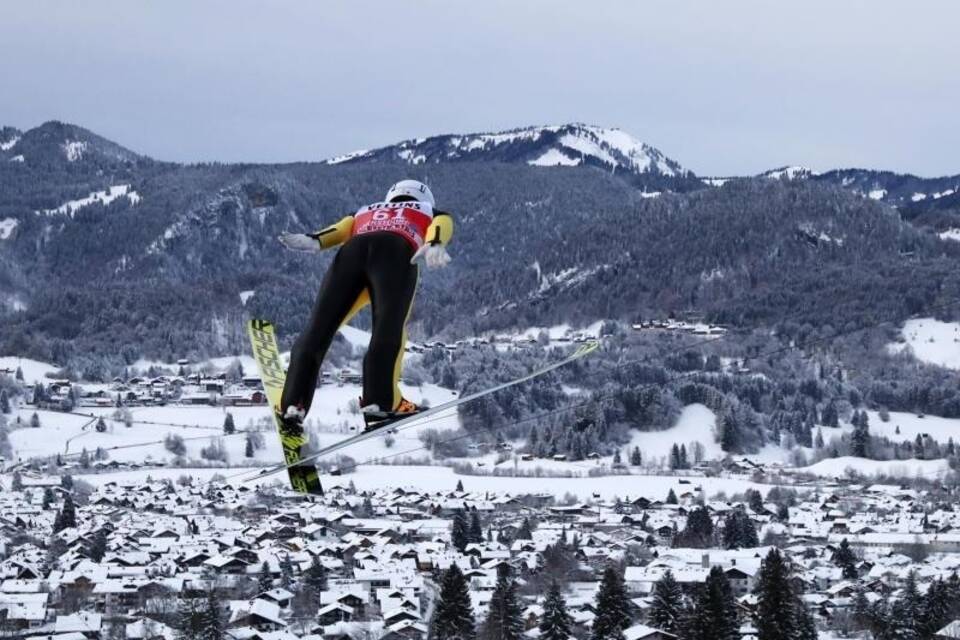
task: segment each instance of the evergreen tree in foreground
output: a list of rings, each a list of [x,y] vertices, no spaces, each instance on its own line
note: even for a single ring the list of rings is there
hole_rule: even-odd
[[[235,433],[236,429],[234,419],[232,413],[227,412],[223,425],[223,430],[225,435],[231,435]]]
[[[571,636],[572,620],[566,609],[566,603],[561,592],[559,584],[555,580],[550,586],[543,606],[544,610],[539,627],[541,640],[568,640]]]
[[[487,617],[482,627],[480,636],[484,640],[519,640],[522,636],[524,629],[522,617],[522,610],[516,591],[516,585],[506,565],[501,565],[498,571],[497,583],[491,597]]]
[[[833,554],[832,561],[837,567],[842,569],[842,575],[844,579],[856,579],[858,576],[856,568],[856,558],[845,537]]]
[[[178,601],[177,618],[176,626],[178,631],[178,638],[181,640],[193,640],[200,637],[203,629],[203,610],[198,606],[199,604],[197,600],[193,598],[183,598]]]
[[[454,515],[452,526],[452,542],[454,546],[458,551],[463,552],[470,542],[469,525],[467,518],[463,510],[457,510]]]
[[[54,534],[68,528],[77,527],[75,507],[71,495],[67,494],[64,499],[62,507],[55,520],[54,527]]]
[[[699,594],[693,610],[686,623],[686,633],[682,635],[687,640],[739,640],[739,624],[737,618],[736,604],[729,581],[720,567],[715,566],[711,570]]]
[[[225,636],[224,630],[226,625],[225,612],[219,596],[216,591],[211,589],[208,593],[201,614],[201,629],[200,634],[196,637],[202,640],[224,640]]]
[[[627,597],[623,578],[615,567],[609,565],[604,572],[596,600],[596,616],[594,620],[591,640],[623,640],[623,631],[630,625],[629,608],[629,602]]]
[[[669,569],[656,583],[653,592],[653,602],[648,618],[650,625],[663,631],[677,635],[678,634],[683,611],[682,591],[680,586]]]
[[[474,509],[471,513],[468,531],[468,538],[471,543],[483,543],[483,531],[478,512]]]
[[[760,565],[760,572],[754,592],[757,597],[756,622],[757,632],[757,640],[795,640],[798,605],[790,583],[790,571],[779,549],[771,549]]]
[[[465,577],[458,566],[454,564],[445,572],[441,581],[440,592],[430,624],[430,640],[473,640],[475,636],[475,625],[469,591],[469,587]]]
[[[319,601],[320,593],[327,589],[327,573],[325,567],[321,564],[318,556],[313,556],[311,564],[304,574],[304,583],[311,592],[314,597]]]

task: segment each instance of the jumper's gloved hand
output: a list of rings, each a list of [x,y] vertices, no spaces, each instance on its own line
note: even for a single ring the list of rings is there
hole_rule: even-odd
[[[277,238],[286,248],[297,251],[308,252],[318,252],[322,250],[320,243],[314,236],[306,234],[297,234],[284,232]]]
[[[436,243],[432,244],[428,243],[422,246],[414,255],[411,260],[411,264],[415,263],[419,260],[423,259],[428,268],[442,268],[448,265],[452,258],[441,243]]]

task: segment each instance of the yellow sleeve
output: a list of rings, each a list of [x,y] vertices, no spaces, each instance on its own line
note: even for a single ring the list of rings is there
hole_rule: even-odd
[[[344,243],[351,235],[353,227],[354,217],[351,215],[343,218],[334,224],[310,235],[318,241],[323,249],[327,249]]]
[[[450,241],[452,237],[454,228],[453,218],[449,213],[443,212],[435,212],[433,220],[429,226],[424,240],[428,244],[436,244],[447,245]]]

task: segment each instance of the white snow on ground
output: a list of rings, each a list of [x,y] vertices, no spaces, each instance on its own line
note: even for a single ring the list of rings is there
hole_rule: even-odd
[[[86,206],[96,203],[107,205],[119,198],[124,196],[128,198],[131,204],[137,204],[140,200],[140,196],[134,191],[130,191],[130,185],[119,185],[109,187],[107,190],[94,192],[83,198],[76,200],[69,201],[54,209],[41,210],[37,212],[48,215],[68,215],[72,217],[78,210]]]
[[[926,199],[927,195],[923,193],[915,192],[911,197],[911,201],[916,202]]]
[[[883,189],[877,189],[871,190],[868,194],[868,198],[875,200],[882,200],[887,194],[887,190]]]
[[[247,290],[239,292],[239,296],[242,304],[245,305],[249,299],[251,297],[255,294],[255,290]]]
[[[716,187],[721,187],[728,182],[731,178],[706,178],[702,180],[705,184]]]
[[[721,491],[727,494],[741,493],[751,487],[765,494],[774,485],[762,485],[745,480],[722,478],[689,478],[689,484],[681,484],[677,477],[640,475],[573,478],[535,478],[458,475],[449,467],[419,465],[415,466],[363,465],[356,472],[337,477],[323,476],[322,481],[326,490],[337,485],[346,487],[352,480],[358,491],[400,487],[432,492],[452,491],[461,480],[466,491],[486,491],[506,493],[515,495],[545,493],[560,496],[569,493],[584,501],[596,495],[603,499],[647,497],[660,500],[665,499],[671,488],[678,494],[700,487],[707,498]],[[148,474],[157,480],[168,478],[175,481],[181,475],[188,474],[204,481],[217,474],[227,477],[227,482],[239,485],[249,473],[256,473],[256,469],[235,468],[231,469],[157,469],[96,474],[82,476],[85,481],[94,485],[102,485],[110,482],[125,483],[142,482]],[[263,480],[247,483],[249,487],[286,480],[278,475]]]
[[[598,143],[590,139],[577,135],[567,134],[562,136],[558,140],[559,144],[567,148],[578,152],[584,156],[592,156],[613,167],[617,167],[619,163]],[[646,164],[649,165],[649,159]]]
[[[797,469],[796,472],[810,473],[820,477],[829,478],[845,477],[851,472],[870,477],[881,475],[900,477],[922,477],[933,480],[946,474],[949,470],[949,465],[946,460],[896,460],[880,461],[848,456],[825,459],[813,465]]]
[[[8,239],[19,224],[17,219],[13,218],[6,218],[0,221],[0,240],[4,240]]]
[[[889,345],[889,350],[894,353],[909,349],[915,357],[923,362],[952,369],[960,369],[960,323],[954,322],[942,322],[932,318],[911,319],[906,322],[901,332],[905,342]]]
[[[925,416],[921,418],[917,414],[898,412],[889,412],[889,421],[883,422],[876,411],[868,411],[869,429],[872,434],[885,436],[895,442],[915,442],[917,435],[927,435],[938,441],[942,445],[946,445],[948,438],[953,438],[955,442],[960,443],[960,419],[943,418],[936,416]],[[824,438],[827,439],[829,429],[824,429]],[[844,430],[852,430],[852,427],[845,427]]]
[[[960,229],[956,228],[952,228],[938,234],[941,239],[945,240],[960,241]]]
[[[10,162],[17,162],[22,163],[26,160],[25,159],[23,155],[18,155],[11,158],[10,157]]]
[[[644,465],[649,466],[653,465],[665,467],[669,466],[669,457],[673,445],[685,445],[689,461],[693,461],[693,443],[698,442],[704,446],[705,459],[722,458],[724,454],[716,439],[716,415],[708,408],[700,403],[685,406],[675,425],[665,430],[660,431],[634,432],[630,442],[625,448],[632,451],[634,447],[639,447],[642,453]]]
[[[571,158],[560,150],[551,148],[535,159],[528,161],[528,165],[541,166],[577,166],[580,162],[580,158]]]
[[[342,163],[367,154],[369,150],[364,149],[345,154],[326,160],[325,164],[332,165]]]
[[[256,452],[255,459],[261,463],[274,463],[283,458],[268,406],[230,407],[168,405],[160,407],[131,407],[134,424],[129,428],[110,419],[116,409],[79,407],[76,412],[107,417],[108,431],[96,433],[90,418],[80,415],[49,411],[37,411],[41,424],[39,429],[26,427],[13,430],[9,436],[16,460],[81,452],[85,447],[91,454],[100,446],[108,451],[110,459],[124,462],[169,461],[175,457],[165,449],[162,441],[167,434],[184,437],[188,459],[201,461],[200,450],[220,437],[231,465],[245,463],[245,439],[243,435],[223,437],[222,428],[227,412],[232,413],[238,431],[250,429],[259,422],[264,425],[263,438],[266,447]],[[327,446],[353,434],[363,425],[362,415],[351,412],[350,405],[363,393],[359,385],[325,385],[316,391],[308,423],[317,446]],[[359,462],[383,459],[405,459],[432,460],[429,451],[420,450],[419,432],[428,429],[454,429],[459,427],[459,419],[451,412],[392,435],[393,446],[387,446],[387,434],[358,444],[343,452]],[[415,387],[401,386],[404,396],[416,402],[427,400],[435,406],[456,397],[455,392],[433,385]],[[22,423],[28,423],[34,407],[23,407],[9,418],[12,423],[19,414]],[[111,446],[148,445],[110,451]]]
[[[61,147],[67,160],[70,162],[74,162],[81,159],[87,148],[86,142],[78,141],[66,141]]]
[[[52,374],[59,370],[59,367],[50,364],[26,358],[21,358],[13,356],[4,356],[0,358],[0,369],[5,370],[9,369],[14,372],[20,367],[24,377],[24,382],[31,385],[38,381],[48,382],[49,378],[45,374]]]
[[[643,198],[655,198],[660,196],[662,192],[658,191],[656,191],[650,192],[644,191],[639,194]]]
[[[785,177],[790,180],[793,180],[799,177],[807,177],[813,175],[817,175],[817,173],[806,167],[802,166],[788,166],[779,169],[771,170],[761,174],[764,177],[775,179],[780,179]]]
[[[0,151],[8,151],[14,147],[18,143],[21,138],[20,136],[15,136],[9,140],[0,143]]]
[[[933,199],[937,199],[951,195],[955,193],[955,189],[947,189],[947,190],[933,194]]]

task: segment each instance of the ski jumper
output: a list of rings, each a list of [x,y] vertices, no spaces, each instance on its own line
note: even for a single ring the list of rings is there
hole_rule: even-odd
[[[323,359],[337,330],[369,303],[372,307],[372,335],[363,363],[363,406],[375,404],[382,410],[396,410],[402,399],[398,384],[406,339],[406,325],[419,279],[419,266],[410,262],[413,255],[424,243],[446,245],[453,235],[453,220],[448,213],[434,210],[428,203],[415,201],[370,204],[313,235],[324,249],[342,245],[325,276],[307,325],[294,345],[281,401],[281,411],[292,405],[309,411]]]

